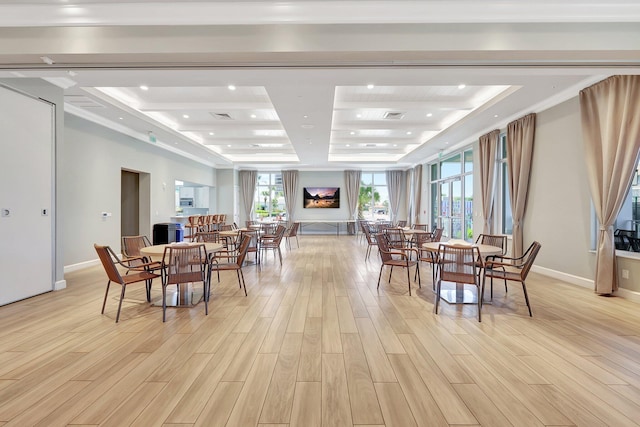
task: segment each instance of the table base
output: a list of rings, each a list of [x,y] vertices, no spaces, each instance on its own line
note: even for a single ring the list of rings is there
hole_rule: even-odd
[[[203,292],[202,285],[199,284],[194,286],[191,283],[187,284],[180,284],[177,291],[176,286],[172,285],[167,289],[166,300],[166,307],[190,308],[195,306],[203,300]],[[163,306],[162,301],[162,296],[153,301],[152,302],[152,306]]]
[[[450,304],[478,304],[478,288],[473,285],[468,285],[457,283],[443,281],[441,285],[440,298]]]

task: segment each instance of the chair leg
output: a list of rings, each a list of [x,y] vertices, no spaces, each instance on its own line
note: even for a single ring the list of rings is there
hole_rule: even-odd
[[[110,285],[111,281],[108,281],[105,293],[105,295],[102,308],[101,314],[104,314],[105,306],[106,306],[106,302]]]
[[[407,271],[407,277],[409,292],[409,296],[411,296],[411,290],[410,277],[410,273],[408,265],[406,269]]]
[[[388,283],[390,283],[391,278],[393,270],[393,266],[391,266],[391,267],[388,279]]]
[[[438,280],[436,287],[436,297],[435,310],[435,314],[438,314],[438,310],[440,299],[441,281],[442,280]]]
[[[384,265],[381,265],[378,281],[377,285],[377,289],[379,289],[380,281],[382,273],[382,272]]]
[[[279,246],[277,249],[277,250],[279,257],[281,267],[282,265],[282,256],[281,251]]]
[[[205,315],[208,315],[208,298],[209,300],[207,293],[208,295],[208,287],[206,281],[206,280],[203,276],[203,296],[205,307]]]
[[[369,257],[370,254],[371,248],[370,244],[367,248],[367,250],[365,256],[365,262]]]
[[[297,235],[296,236],[295,235],[296,239],[297,248],[299,248],[299,243]]]
[[[163,322],[167,321],[166,320],[166,286],[167,285],[163,284]]]
[[[239,270],[241,276],[244,290],[245,294],[245,296],[247,296],[246,283],[243,274],[242,269]]]
[[[529,300],[528,295],[526,288],[525,282],[523,280],[522,283],[525,299],[528,309],[530,317],[532,317],[532,313]]]
[[[421,288],[421,279],[419,269],[419,264],[417,261],[416,266],[416,273],[418,277],[419,288]],[[415,282],[415,277],[414,280]]]
[[[121,309],[121,305],[125,295],[126,286],[122,284],[122,288],[121,295],[118,307],[116,319],[116,323],[118,323]]]
[[[481,287],[479,283],[479,281],[476,286],[477,286],[478,298],[478,302],[477,306],[478,312],[478,321],[481,322],[481,316],[482,302]]]

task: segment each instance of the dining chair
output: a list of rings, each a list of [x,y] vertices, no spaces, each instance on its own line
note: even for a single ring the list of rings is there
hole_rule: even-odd
[[[252,229],[246,230],[240,230],[240,234],[238,237],[239,241],[241,242],[245,235],[250,237],[250,242],[247,251],[249,253],[255,253],[254,263],[258,264],[258,248],[259,234],[258,230]]]
[[[244,289],[245,297],[247,294],[246,285],[243,274],[242,269],[252,238],[249,234],[244,234],[237,250],[233,251],[226,250],[218,251],[212,254],[209,261],[208,282],[210,291],[211,275],[213,271],[217,271],[218,284],[220,281],[220,271],[236,271],[239,287]],[[221,262],[221,260],[225,260],[225,262]]]
[[[206,242],[211,242],[218,243],[220,240],[219,232],[217,231],[202,231],[197,233],[194,239],[195,242],[203,243]]]
[[[367,245],[367,250],[365,256],[365,261],[369,258],[371,250],[371,248],[375,246],[377,247],[378,245],[376,237],[376,235],[372,233],[371,226],[369,223],[363,223],[363,231],[367,241],[368,247]]]
[[[300,223],[298,222],[293,222],[293,223],[289,225],[284,234],[284,236],[286,239],[287,246],[288,246],[291,251],[291,246],[290,239],[295,237],[297,246],[299,249],[299,243],[297,235]]]
[[[432,275],[432,286],[435,290],[436,282],[436,273],[438,257],[436,252],[427,249],[423,247],[424,242],[425,243],[433,241],[433,237],[431,233],[415,233],[413,237],[416,250],[417,250],[417,258],[418,262],[425,262],[431,265]]]
[[[166,288],[170,285],[176,285],[178,292],[180,292],[180,286],[186,286],[198,282],[202,282],[203,292],[203,298],[205,306],[205,314],[208,315],[208,309],[209,289],[207,281],[207,269],[208,263],[206,251],[204,243],[195,245],[181,246],[167,246],[164,252],[163,259],[165,264],[162,273],[163,313],[163,322],[166,322]]]
[[[151,244],[147,236],[141,235],[139,236],[122,236],[122,248],[123,262],[126,262],[131,268],[125,273],[128,274],[132,271],[158,271],[162,269],[162,262],[154,262],[149,258],[141,254],[141,249],[152,245]]]
[[[432,235],[431,238],[433,242],[440,242],[442,238],[443,232],[443,228],[435,227],[432,232],[431,235]]]
[[[405,220],[400,220],[396,222],[396,227],[401,228],[406,227],[407,221]]]
[[[482,295],[484,295],[485,282],[487,277],[491,278],[490,282],[491,290],[490,295],[493,300],[493,278],[504,279],[506,284],[509,281],[521,282],[522,288],[530,317],[532,313],[525,282],[529,272],[541,247],[540,242],[534,241],[525,252],[522,256],[514,258],[500,255],[490,255],[486,257],[484,273],[482,285]]]
[[[468,284],[474,285],[477,289],[478,322],[481,322],[482,295],[480,282],[478,274],[478,269],[477,260],[481,259],[479,250],[477,246],[464,245],[464,246],[440,244],[438,254],[438,277],[436,291],[435,313],[437,314],[441,297],[442,281],[450,282],[461,285]]]
[[[150,294],[152,282],[154,278],[160,277],[160,275],[144,269],[147,265],[143,264],[138,264],[135,268],[120,260],[110,247],[93,244],[108,278],[101,314],[104,314],[106,303],[111,282],[117,283],[121,286],[121,290],[115,322],[117,323],[119,320],[123,298],[124,299],[126,287],[134,283],[145,282],[147,302],[151,302]],[[128,272],[133,270],[132,274],[121,275],[120,271],[118,270],[117,265],[122,267]]]
[[[495,255],[505,256],[507,252],[507,235],[500,235],[480,234],[476,240],[476,244],[488,245],[500,248],[501,252]],[[484,265],[482,260],[478,260],[479,266],[482,268]],[[507,285],[506,280],[504,281],[505,287],[505,291],[507,291]],[[483,274],[480,270],[478,274]]]
[[[400,228],[388,228],[384,230],[384,236],[386,239],[389,247],[393,249],[398,249],[407,247],[407,243],[406,238],[402,229]]]
[[[411,259],[411,253],[416,251],[416,249],[408,247],[400,248],[391,248],[388,244],[386,239],[382,232],[375,235],[380,255],[382,261],[378,281],[377,288],[379,288],[383,269],[386,265],[390,267],[388,282],[390,283],[394,265],[395,266],[405,268],[407,269],[407,279],[409,294],[411,297],[410,268],[414,266],[416,267],[416,274],[418,278],[419,287],[421,287],[420,275],[418,267],[418,261]]]
[[[280,261],[280,265],[282,265],[282,256],[280,248],[281,242],[283,237],[286,230],[286,227],[282,225],[278,225],[273,234],[265,234],[259,237],[259,248],[260,254],[258,257],[258,262],[261,262],[261,259],[266,259],[265,255],[267,250],[271,249],[274,253],[274,258],[277,251]]]
[[[187,224],[185,224],[185,230],[189,230],[189,233],[184,236],[185,239],[189,239],[193,241],[196,235],[199,230],[199,223],[198,225],[199,220],[199,216],[197,215],[192,215],[188,217]]]
[[[413,224],[412,227],[414,229],[425,231],[427,231],[428,224],[423,224],[415,223],[417,224]]]

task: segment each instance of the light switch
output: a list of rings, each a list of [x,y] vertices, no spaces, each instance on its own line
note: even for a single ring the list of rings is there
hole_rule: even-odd
[[[4,208],[2,208],[1,211],[1,216],[3,217],[7,217],[11,216],[11,212],[10,209]]]

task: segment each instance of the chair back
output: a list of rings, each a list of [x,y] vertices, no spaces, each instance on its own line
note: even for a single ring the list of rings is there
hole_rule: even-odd
[[[165,269],[165,284],[181,284],[191,282],[205,281],[206,256],[206,252],[204,244],[196,244],[198,245],[180,246],[167,246],[164,251]]]
[[[527,250],[524,255],[526,259],[520,272],[521,279],[524,281],[526,278],[533,264],[538,253],[541,248],[541,244],[535,240]]]
[[[639,238],[627,236],[627,238],[629,242],[631,251],[636,252],[640,252],[640,240]]]
[[[394,248],[401,248],[406,247],[406,241],[404,233],[401,228],[387,228],[384,233],[386,237],[389,247]]]
[[[260,229],[262,233],[271,235],[275,234],[277,223],[264,222],[260,224]]]
[[[443,234],[443,228],[435,228],[433,232],[432,233],[432,240],[430,241],[436,242],[440,242],[441,239]]]
[[[230,224],[221,224],[219,227],[220,231],[231,231],[233,230],[233,226]]]
[[[226,219],[227,215],[225,214],[220,214],[218,218],[218,223],[222,224],[223,226],[226,223]]]
[[[402,228],[406,226],[407,222],[406,220],[399,220],[396,225],[396,227]]]
[[[257,230],[240,230],[240,234],[239,238],[241,239],[241,242],[243,238],[244,240],[244,236],[248,236],[250,238],[249,242],[248,251],[251,252],[256,252],[257,250],[258,238],[258,234]]]
[[[477,284],[477,265],[476,261],[480,256],[478,248],[474,246],[461,246],[439,244],[439,257],[438,262],[439,264],[440,278],[445,281],[459,283]]]
[[[300,224],[299,222],[295,222],[290,225],[290,227],[286,230],[286,234],[284,234],[288,237],[293,237],[297,236],[297,232]]]
[[[502,249],[501,255],[506,255],[507,249],[507,236],[503,235],[496,235],[480,234],[477,239],[476,243],[498,247]]]
[[[94,247],[99,257],[102,264],[107,275],[109,280],[118,283],[122,284],[123,282],[122,277],[116,267],[114,260],[118,258],[113,251],[109,246],[103,246],[95,244],[94,243]]]
[[[377,243],[379,249],[379,253],[383,264],[393,260],[392,254],[391,254],[389,245],[385,236],[382,232],[375,235],[375,240]]]
[[[242,266],[244,262],[252,239],[250,235],[247,234],[243,235],[239,246],[237,252],[236,262],[239,267],[243,267]]]
[[[195,241],[198,242],[215,242],[215,243],[219,242],[219,233],[216,231],[208,231],[204,232],[198,232],[195,237]]]
[[[363,223],[362,226],[369,245],[376,245],[377,243],[376,235],[372,234],[371,225],[367,223]]]
[[[419,250],[423,250],[422,246],[424,243],[431,242],[432,240],[432,234],[430,233],[414,233],[413,237],[413,241],[414,241],[418,249]]]
[[[122,254],[126,257],[137,257],[141,256],[140,250],[145,247],[151,246],[149,239],[145,236],[122,236]]]
[[[246,223],[246,227],[249,228],[254,225],[258,224],[258,222],[254,220],[247,220]]]
[[[413,224],[412,227],[414,229],[420,230],[427,231],[427,224],[421,224],[415,223],[417,224]]]

